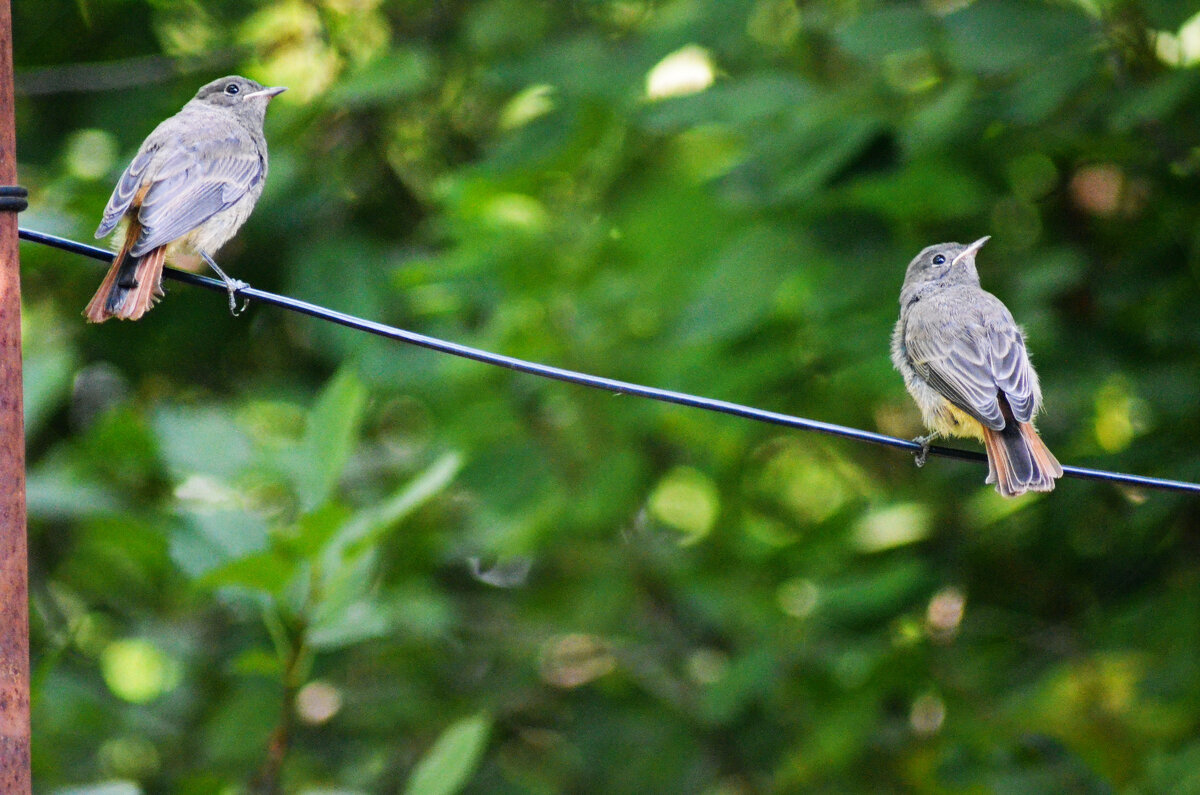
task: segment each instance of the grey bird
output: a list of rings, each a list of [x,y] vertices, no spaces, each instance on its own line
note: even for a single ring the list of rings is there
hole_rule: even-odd
[[[206,84],[178,113],[159,124],[144,141],[114,189],[95,235],[99,239],[113,232],[123,220],[127,224],[123,242],[102,284],[83,312],[90,322],[102,322],[111,317],[136,321],[164,294],[160,283],[165,258],[182,253],[199,254],[225,282],[233,310],[235,292],[247,285],[228,278],[211,257],[245,222],[262,192],[269,162],[263,128],[268,102],[286,88],[264,86],[242,76],[227,76]]]
[[[917,439],[923,446],[917,462],[922,465],[930,441],[940,436],[975,437],[984,443],[989,465],[988,483],[995,483],[998,493],[1008,498],[1030,491],[1051,491],[1063,471],[1058,461],[1045,445],[1032,424],[1043,403],[1038,377],[1030,362],[1023,333],[1002,301],[981,288],[975,262],[976,253],[990,239],[986,236],[969,245],[943,243],[927,247],[909,263],[900,296],[900,316],[892,336],[891,355],[932,434]]]

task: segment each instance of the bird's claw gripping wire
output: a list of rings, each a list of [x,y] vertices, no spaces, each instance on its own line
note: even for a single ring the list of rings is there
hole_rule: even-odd
[[[914,462],[919,469],[925,465],[930,449],[930,445],[933,440],[937,438],[937,434],[932,433],[925,436],[919,436],[911,440],[920,446],[920,450],[914,451]]]
[[[236,308],[236,299],[238,291],[248,288],[250,285],[242,280],[234,279],[227,283],[229,302],[229,306],[231,314],[236,317],[241,315],[247,309],[250,299],[243,295],[243,302],[240,308]]]
[[[221,278],[225,285],[228,294],[229,306],[231,314],[236,317],[243,313],[249,304],[249,298],[244,298],[241,308],[237,308],[236,298],[238,292],[249,287],[247,283],[241,280],[230,278],[205,251],[199,251],[200,255],[214,272]]]

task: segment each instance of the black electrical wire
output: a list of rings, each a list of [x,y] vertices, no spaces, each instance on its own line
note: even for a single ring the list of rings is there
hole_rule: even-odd
[[[240,296],[390,339],[461,357],[534,375],[620,394],[625,394],[717,412],[795,429],[819,432],[913,452],[920,450],[920,445],[912,441],[877,433],[765,410],[734,403],[620,381],[527,361],[450,342],[349,315],[303,301],[250,287],[237,291]],[[1063,466],[1064,476],[1117,483],[1138,487],[1200,494],[1200,484],[1072,466]],[[22,239],[110,263],[115,255],[105,249],[22,227],[19,231]],[[224,293],[227,289],[222,281],[167,268],[163,271],[166,278]],[[985,463],[987,457],[979,452],[930,445],[928,455]]]

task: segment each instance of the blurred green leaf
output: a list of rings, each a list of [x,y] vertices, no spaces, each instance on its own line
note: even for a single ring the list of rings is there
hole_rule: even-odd
[[[240,557],[208,570],[198,579],[197,584],[203,587],[214,588],[233,586],[259,590],[272,595],[278,595],[294,576],[296,569],[294,563],[271,551],[265,551]]]
[[[717,680],[705,689],[702,709],[705,718],[715,724],[724,724],[734,719],[744,710],[750,708],[752,700],[762,695],[763,684],[773,678],[772,672],[779,663],[770,650],[760,649],[748,653],[725,666]]]
[[[394,617],[386,607],[370,600],[361,600],[338,606],[336,610],[322,607],[316,615],[308,636],[309,645],[315,650],[328,650],[341,648],[374,638],[384,637],[393,630]]]
[[[898,174],[862,177],[846,187],[844,195],[855,205],[893,216],[898,220],[921,220],[927,222],[951,219],[969,218],[981,210],[983,187],[969,172],[958,170],[942,160],[913,162]]]
[[[154,428],[163,458],[169,469],[180,475],[196,472],[203,472],[231,479],[246,467],[251,459],[251,449],[243,434],[229,417],[228,411],[221,407],[184,407],[176,405],[159,407],[154,416]]]
[[[452,795],[460,790],[470,780],[486,748],[492,720],[487,715],[479,714],[458,721],[447,727],[417,764],[405,787],[406,795]]]
[[[857,57],[874,60],[881,59],[889,54],[926,47],[932,43],[937,32],[935,20],[924,8],[896,5],[873,10],[856,16],[846,25],[837,31],[836,39],[840,46]]]
[[[750,228],[722,249],[703,269],[680,321],[677,333],[682,344],[724,340],[762,323],[769,314],[783,277],[795,264],[803,261],[803,249],[792,239],[771,227]]]
[[[1178,30],[1183,23],[1195,16],[1200,11],[1191,4],[1178,2],[1174,0],[1140,0],[1137,4],[1145,13],[1150,25],[1161,30],[1174,31]]]
[[[292,526],[280,540],[297,554],[306,558],[313,557],[327,546],[330,540],[351,520],[352,512],[348,507],[334,502],[326,502],[314,510],[302,515],[293,528]]]
[[[929,584],[928,572],[919,560],[895,560],[859,574],[850,574],[840,577],[821,589],[817,608],[833,620],[851,622],[869,620],[872,616],[893,615],[903,610],[916,595]]]
[[[182,571],[189,576],[195,578],[237,559],[265,551],[268,537],[266,524],[261,517],[241,511],[205,511],[187,515],[183,525],[171,534],[169,545],[171,557]]]
[[[66,347],[54,347],[26,353],[24,357],[22,376],[23,380],[24,418],[26,435],[32,437],[39,433],[51,413],[59,407],[68,397],[76,366],[76,354]]]
[[[949,36],[950,55],[962,69],[988,74],[1011,72],[1067,52],[1086,52],[1096,44],[1093,24],[1083,12],[1072,5],[1043,2],[1036,0],[991,0],[971,3],[944,18]]]
[[[102,485],[82,481],[77,474],[64,468],[49,466],[30,471],[26,478],[26,494],[27,510],[31,517],[60,520],[117,511],[120,504],[116,496]]]
[[[427,88],[430,82],[431,65],[426,54],[414,47],[396,48],[383,57],[371,61],[362,67],[347,74],[327,96],[326,101],[336,107],[353,108],[360,106],[389,105],[402,98]]]
[[[330,541],[330,549],[336,554],[353,554],[356,549],[366,548],[379,542],[384,534],[395,528],[403,519],[447,487],[463,466],[462,458],[455,452],[445,454],[421,473],[384,500],[348,519]]]
[[[366,387],[350,367],[339,372],[321,393],[309,414],[296,471],[298,493],[303,510],[312,510],[328,498],[342,473],[356,441],[367,399]]]

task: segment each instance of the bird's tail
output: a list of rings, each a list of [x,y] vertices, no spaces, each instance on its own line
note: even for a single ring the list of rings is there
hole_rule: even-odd
[[[1028,491],[1052,491],[1055,485],[1055,480],[1063,475],[1062,467],[1043,442],[1031,423],[1019,422],[1009,418],[1005,428],[1000,431],[984,428],[984,440],[989,466],[988,483],[995,483],[997,491],[1004,497],[1018,496]]]
[[[99,323],[113,317],[125,320],[137,320],[151,308],[163,294],[161,280],[165,256],[165,247],[158,247],[139,257],[132,256],[130,249],[139,236],[140,228],[134,220],[127,231],[125,244],[115,258],[109,270],[96,293],[88,304],[83,313],[89,322]]]

